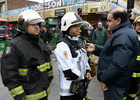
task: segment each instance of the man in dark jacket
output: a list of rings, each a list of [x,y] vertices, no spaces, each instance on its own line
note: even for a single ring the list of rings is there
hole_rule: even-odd
[[[132,77],[134,66],[135,68],[137,53],[138,55],[138,48],[139,44],[138,37],[136,32],[131,25],[127,18],[127,14],[125,10],[121,8],[116,8],[109,12],[107,19],[107,23],[108,27],[107,29],[108,31],[112,31],[112,35],[107,41],[104,46],[105,47],[101,47],[97,45],[89,44],[88,42],[87,46],[88,46],[86,50],[89,51],[94,51],[94,54],[99,55],[100,55],[98,66],[97,77],[98,79],[101,83],[101,87],[104,92],[104,96],[105,100],[123,100],[123,95],[126,89],[130,83]]]
[[[49,42],[51,41],[52,37],[52,35],[50,31],[49,32],[49,28],[48,25],[44,25],[42,29],[43,29],[42,38],[44,41],[44,42],[49,49]]]
[[[7,44],[2,56],[1,63],[1,72],[3,84],[7,87],[8,87],[10,93],[15,100],[47,100],[48,95],[50,91],[50,83],[53,77],[52,74],[52,68],[50,62],[50,55],[42,39],[39,38],[40,24],[44,22],[44,21],[40,16],[38,13],[33,10],[26,10],[20,14],[18,18],[18,34]]]

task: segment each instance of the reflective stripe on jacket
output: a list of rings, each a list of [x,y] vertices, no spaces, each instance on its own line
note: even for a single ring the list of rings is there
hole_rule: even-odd
[[[136,78],[140,78],[140,71],[137,70],[137,71],[134,70],[132,77]],[[138,66],[138,62],[140,62],[140,55],[138,55],[136,59],[137,60],[137,64],[136,69],[138,69],[139,68],[140,70],[140,66]]]
[[[42,72],[48,69],[50,69],[51,65],[50,67],[50,62],[43,64],[39,66],[36,67]],[[19,68],[18,71],[19,71],[19,75],[22,76],[27,75],[28,67],[27,69]]]
[[[34,94],[30,95],[26,95],[26,99],[29,100],[37,100],[42,98],[48,96],[48,95],[50,92],[50,87],[48,87],[47,91],[45,90],[41,92]],[[14,96],[19,95],[23,93],[24,91],[22,87],[23,86],[20,86],[15,88],[11,90],[10,91],[10,95],[11,93],[12,97],[16,97]]]

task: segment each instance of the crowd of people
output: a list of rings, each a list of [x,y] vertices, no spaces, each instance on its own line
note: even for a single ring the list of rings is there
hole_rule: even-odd
[[[64,15],[61,20],[61,28],[57,24],[55,29],[49,27],[37,12],[33,10],[26,10],[20,14],[19,13],[18,20],[17,33],[9,43],[7,44],[2,56],[1,63],[1,73],[2,79],[4,86],[8,87],[10,93],[15,100],[48,100],[48,96],[50,91],[50,85],[53,79],[53,67],[51,64],[51,60],[50,56],[52,53],[50,49],[49,44],[53,36],[59,39],[54,50],[56,61],[58,66],[60,81],[60,100],[86,100],[90,98],[86,97],[88,86],[92,78],[96,75],[104,94],[104,100],[134,100],[138,93],[138,89],[140,77],[140,15],[134,20],[133,25],[130,22],[126,11],[122,8],[115,8],[108,13],[107,20],[107,29],[105,29],[102,22],[100,20],[97,24],[97,28],[93,27],[89,22],[83,21],[77,13],[73,12],[69,12]],[[110,37],[108,33],[109,32],[113,33]]]

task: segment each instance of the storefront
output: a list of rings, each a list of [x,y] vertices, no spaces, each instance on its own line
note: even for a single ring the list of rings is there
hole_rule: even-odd
[[[86,20],[92,23],[96,22],[102,18],[101,16],[100,18],[100,15],[105,14],[109,11],[108,4],[108,2],[104,1],[106,2],[97,2],[87,3],[81,4],[71,5],[63,7],[59,7],[45,10],[37,11],[42,17],[43,17],[45,13],[45,21],[52,25],[54,24],[55,25],[60,23],[61,18],[65,13],[70,12],[76,12],[77,14],[77,9],[80,8],[82,8],[82,19],[85,20]],[[10,16],[5,16],[1,18],[6,19],[7,19],[8,22],[13,22],[17,21],[17,19],[18,15],[12,14],[12,12],[16,12],[15,11],[11,11],[11,14]],[[53,23],[49,23],[50,17],[53,21]],[[32,8],[34,8],[33,6]]]
[[[81,16],[83,20],[85,20],[91,23],[92,24],[94,24],[98,22],[99,21],[103,21],[104,24],[106,21],[107,13],[111,10],[115,8],[120,6],[116,5],[116,3],[112,3],[107,1],[94,2],[88,3],[76,4],[64,6],[64,3],[63,5],[62,0],[57,0],[59,1],[52,1],[45,3],[45,5],[49,5],[43,9],[42,6],[44,4],[40,4],[23,8],[13,10],[5,12],[3,17],[1,18],[6,19],[8,20],[6,21],[13,23],[11,22],[16,22],[17,20],[18,14],[23,11],[27,9],[33,9],[37,11],[44,19],[45,16],[45,21],[50,25],[54,26],[61,23],[60,22],[60,21],[63,15],[68,12],[76,12],[77,14],[77,9],[80,8],[82,8],[82,16]],[[137,14],[133,13],[132,15],[132,19],[134,19]],[[120,4],[120,2],[117,3]]]

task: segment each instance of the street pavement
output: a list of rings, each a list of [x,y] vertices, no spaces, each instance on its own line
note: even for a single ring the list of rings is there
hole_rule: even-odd
[[[60,100],[59,91],[59,73],[55,58],[54,54],[53,53],[51,57],[52,59],[53,73],[54,77],[53,81],[52,81],[50,89],[51,89],[51,91],[48,97],[48,100]],[[103,97],[103,93],[100,87],[100,83],[98,81],[96,77],[93,77],[89,85],[88,90],[87,97],[91,97],[91,100],[104,100]],[[1,73],[0,76],[0,100],[14,100],[9,93],[8,89],[7,88],[3,86],[1,79]]]

